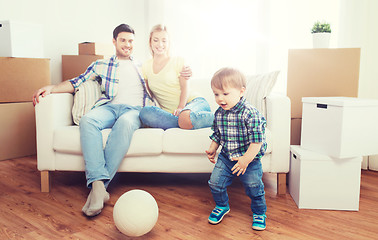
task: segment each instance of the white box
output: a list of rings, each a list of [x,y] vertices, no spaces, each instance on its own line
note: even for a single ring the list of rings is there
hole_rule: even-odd
[[[361,165],[362,157],[340,159],[331,157],[292,145],[291,152],[289,178],[289,191],[298,208],[305,209],[347,210],[354,211],[358,211],[359,207],[360,189]]]
[[[301,147],[310,150],[332,156],[338,158],[345,158],[378,154],[378,99],[367,99],[347,97],[305,97],[301,99],[303,103],[302,124]]]
[[[10,21],[0,21],[0,57],[9,57],[32,58],[44,58],[43,26],[38,24],[20,22]]]

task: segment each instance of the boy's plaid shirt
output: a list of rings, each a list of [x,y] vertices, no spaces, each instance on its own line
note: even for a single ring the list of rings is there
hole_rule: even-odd
[[[251,143],[256,143],[263,142],[261,149],[254,159],[261,159],[265,152],[268,144],[265,141],[265,134],[266,120],[258,111],[258,110],[248,103],[243,96],[235,106],[229,110],[225,110],[219,107],[215,113],[214,123],[211,129],[215,132],[209,137],[214,141],[222,146],[222,151],[229,155],[230,159],[244,155]]]
[[[75,78],[70,80],[74,88],[78,87],[84,82],[89,80],[93,80],[101,78],[101,88],[102,94],[99,100],[94,104],[93,108],[104,104],[111,101],[116,95],[118,90],[118,85],[119,81],[117,77],[117,69],[119,65],[118,59],[115,55],[108,59],[100,59],[92,63],[83,74]],[[138,67],[136,65],[134,59],[130,58],[134,65],[137,72],[143,88],[144,93],[144,97],[143,106],[145,106],[147,101],[152,101],[151,97],[148,93],[144,80],[140,72]]]

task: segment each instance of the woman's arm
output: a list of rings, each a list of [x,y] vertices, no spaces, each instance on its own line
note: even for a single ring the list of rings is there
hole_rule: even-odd
[[[177,108],[174,112],[174,115],[177,116],[178,116],[181,111],[185,106],[187,102],[188,96],[188,83],[187,78],[180,76],[179,75],[180,91],[181,89],[180,98],[179,104]]]

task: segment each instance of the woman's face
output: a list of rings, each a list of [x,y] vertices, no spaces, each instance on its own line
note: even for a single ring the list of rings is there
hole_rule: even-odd
[[[153,32],[151,37],[150,44],[151,49],[153,53],[153,55],[168,55],[169,44],[168,35],[166,31],[155,31],[157,32]]]

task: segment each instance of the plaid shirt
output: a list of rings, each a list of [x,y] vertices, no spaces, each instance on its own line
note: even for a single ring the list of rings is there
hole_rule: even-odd
[[[229,110],[225,110],[219,107],[215,113],[214,123],[211,129],[215,132],[209,137],[215,142],[222,146],[222,152],[226,153],[230,158],[237,157],[244,155],[251,143],[263,143],[261,149],[254,159],[259,160],[264,155],[267,145],[265,141],[265,134],[266,120],[258,111],[258,110],[248,103],[243,96],[235,106]]]
[[[118,90],[118,86],[119,80],[117,74],[117,69],[119,65],[118,59],[115,55],[108,59],[100,59],[92,63],[83,74],[73,79],[69,80],[72,84],[74,88],[78,87],[84,82],[90,80],[95,80],[101,79],[101,88],[102,94],[99,100],[94,104],[93,108],[104,104],[111,101],[116,95]],[[145,106],[147,101],[152,99],[146,90],[146,86],[142,76],[138,68],[132,58],[130,58],[133,62],[136,70],[140,79],[142,86],[143,86],[144,96],[143,106]]]

